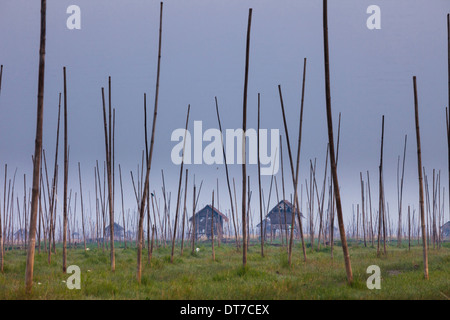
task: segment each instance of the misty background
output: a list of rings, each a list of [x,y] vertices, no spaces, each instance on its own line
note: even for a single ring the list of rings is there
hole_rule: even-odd
[[[277,86],[281,84],[290,135],[292,152],[296,154],[300,107],[303,59],[308,58],[299,184],[303,184],[302,212],[306,211],[305,179],[309,179],[310,160],[317,161],[317,184],[321,191],[328,139],[326,121],[323,54],[322,1],[251,0],[168,0],[164,2],[161,72],[158,114],[150,186],[161,199],[161,170],[165,171],[166,189],[172,193],[172,218],[175,210],[179,168],[171,162],[170,154],[175,143],[170,140],[173,129],[184,128],[187,106],[191,105],[189,129],[193,131],[193,120],[203,120],[203,129],[218,128],[213,97],[218,97],[223,130],[242,127],[242,105],[248,8],[253,8],[250,55],[247,128],[257,128],[257,94],[261,92],[261,128],[278,128],[283,137],[285,183],[289,200],[293,191]],[[342,113],[338,171],[346,226],[352,217],[352,206],[361,202],[360,171],[367,182],[366,171],[370,173],[372,207],[375,213],[378,207],[378,167],[380,158],[381,118],[385,115],[384,162],[385,195],[394,225],[397,220],[397,160],[403,153],[404,138],[408,135],[403,202],[404,215],[408,205],[418,210],[418,183],[412,76],[417,76],[423,161],[431,188],[432,169],[441,170],[442,200],[448,198],[447,144],[445,115],[448,99],[446,14],[450,11],[450,3],[445,0],[426,1],[422,0],[345,0],[328,2],[332,108],[336,141],[338,114]],[[94,201],[94,167],[97,159],[102,166],[105,159],[101,88],[108,86],[108,76],[112,76],[112,105],[116,109],[115,148],[116,177],[115,196],[115,221],[121,221],[120,191],[118,165],[122,168],[125,206],[133,215],[137,207],[129,172],[136,176],[144,147],[144,125],[143,94],[147,93],[148,120],[150,136],[155,91],[159,21],[159,1],[77,0],[48,0],[47,5],[47,31],[44,108],[44,144],[49,172],[53,168],[59,94],[63,88],[62,68],[66,65],[68,88],[68,138],[70,147],[69,188],[79,193],[77,162],[81,162],[85,211],[89,213],[88,192]],[[23,192],[23,174],[27,175],[27,188],[31,187],[32,159],[36,126],[40,8],[40,1],[2,0],[0,4],[0,64],[4,64],[0,105],[0,190],[3,194],[4,164],[8,164],[8,179],[17,170],[16,193]],[[220,209],[229,216],[229,202],[224,165],[185,165],[189,170],[188,213],[191,214],[192,185],[194,173],[197,186],[204,181],[197,209],[210,203],[212,190],[219,178]],[[255,225],[259,218],[257,165],[249,165],[246,172],[251,176],[252,208]],[[66,28],[67,7],[74,4],[81,8],[81,30],[70,30]],[[381,30],[370,30],[366,27],[367,7],[374,4],[381,8]],[[58,194],[62,198],[63,178],[63,125],[61,121]],[[241,165],[230,165],[230,176],[235,178],[239,204],[241,200]],[[266,204],[268,199],[270,176],[262,176]],[[276,194],[273,188],[269,210],[276,204]],[[276,177],[281,198],[281,169]],[[443,200],[448,217],[448,200]],[[95,201],[91,211],[95,217]]]

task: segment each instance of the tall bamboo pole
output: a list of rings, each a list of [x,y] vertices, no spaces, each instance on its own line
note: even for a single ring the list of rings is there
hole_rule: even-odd
[[[68,156],[67,125],[67,98],[66,75],[66,70],[65,66],[63,70],[64,78],[64,137],[64,182],[63,205],[63,273],[66,273],[67,263],[67,223],[68,225],[67,216],[68,212],[67,211],[68,207],[67,198],[68,172]]]
[[[243,123],[242,128],[243,132],[242,137],[242,155],[243,159],[242,164],[242,219],[243,241],[243,266],[246,267],[247,263],[247,230],[246,226],[247,222],[246,215],[246,180],[247,176],[246,171],[246,138],[245,136],[247,120],[247,102],[248,80],[249,61],[250,39],[251,26],[252,14],[252,8],[249,9],[248,22],[246,48],[245,75],[244,85],[243,102]]]
[[[181,243],[181,250],[180,254],[183,255],[184,241],[185,226],[186,208],[187,193],[188,181],[188,169],[186,169],[186,172],[185,177],[186,175],[185,182],[185,186],[184,191],[185,189],[184,196],[183,214],[182,219],[182,227],[181,234],[182,238]]]
[[[287,221],[286,208],[286,198],[285,189],[284,174],[283,155],[282,142],[282,138],[280,134],[280,154],[281,168],[282,184],[283,204],[284,223],[285,225],[285,233],[286,247],[289,254],[288,239]]]
[[[368,172],[367,170],[367,184],[369,199],[369,203],[370,221],[370,231],[372,247],[374,246],[374,242],[373,227],[373,218],[371,200],[370,182],[369,170]]]
[[[137,280],[140,284],[141,281],[142,263],[141,264],[142,252],[142,239],[143,221],[144,215],[145,205],[147,198],[150,171],[151,167],[151,162],[153,153],[153,149],[155,136],[155,131],[157,112],[158,103],[159,83],[160,71],[161,49],[162,27],[163,1],[160,4],[160,18],[159,35],[158,54],[157,73],[156,88],[155,99],[155,103],[152,127],[152,132],[150,146],[149,159],[146,172],[143,195],[141,201],[141,205],[139,209],[139,216],[138,235],[139,237],[137,255]]]
[[[192,218],[192,241],[192,254],[194,254],[195,247],[196,229],[196,222],[195,211],[196,203],[195,205],[196,199],[196,189],[195,180],[194,178],[193,191],[193,198],[192,205],[193,203]]]
[[[264,246],[263,225],[262,200],[261,185],[261,176],[260,155],[260,93],[258,93],[258,116],[257,121],[258,125],[257,130],[257,157],[258,173],[259,195],[260,227],[261,251],[261,256],[264,257]],[[264,229],[266,229],[265,227],[264,225]],[[265,231],[264,234],[265,236]]]
[[[111,143],[110,145],[111,139],[108,132],[108,124],[106,116],[106,110],[105,101],[104,88],[102,88],[103,117],[104,123],[105,146],[106,158],[106,166],[108,186],[108,194],[107,198],[108,202],[110,223],[109,227],[110,235],[110,257],[111,271],[115,272],[115,263],[114,240],[114,217],[112,191],[111,163]],[[111,79],[109,76],[109,98],[111,95]],[[111,122],[109,122],[109,127],[111,126]],[[106,193],[105,196],[105,201],[106,199]]]
[[[122,209],[123,225],[124,231],[123,231],[124,249],[126,249],[127,248],[126,235],[125,215],[123,196],[123,187],[122,180],[121,167],[119,163],[119,176],[121,191],[121,199]]]
[[[302,249],[303,253],[304,261],[306,261],[306,249],[303,234],[303,230],[300,211],[300,208],[298,200],[298,177],[300,157],[301,143],[302,128],[303,118],[304,96],[305,88],[306,66],[307,59],[304,57],[303,74],[302,89],[302,93],[300,113],[300,119],[298,139],[297,158],[296,167],[294,171],[294,169],[291,149],[290,144],[289,136],[286,119],[283,100],[281,90],[281,85],[278,86],[284,126],[285,129],[286,139],[290,164],[294,190],[294,202],[292,219],[291,224],[291,231],[289,247],[289,265],[291,265],[292,259],[293,238],[293,234],[295,229],[295,222],[294,218],[296,211],[298,217],[301,240],[302,240]]]
[[[233,202],[231,189],[229,176],[227,160],[223,140],[223,134],[220,117],[219,113],[218,102],[217,97],[215,97],[216,111],[219,127],[219,129],[221,133],[221,138],[222,150],[224,159],[226,175],[228,191],[230,200],[231,211],[232,215],[233,226],[234,228],[236,245],[236,249],[239,250],[239,246],[238,235],[235,218],[235,213],[237,216],[237,212],[235,212]]]
[[[300,210],[298,200],[298,195],[297,188],[298,184],[296,178],[295,170],[294,168],[290,143],[289,135],[284,108],[283,98],[282,97],[281,86],[279,85],[278,87],[280,99],[280,103],[281,107],[286,138],[286,142],[288,150],[289,161],[291,170],[291,175],[293,184],[294,192],[294,198],[292,214],[291,225],[291,231],[289,245],[289,252],[288,250],[289,255],[288,259],[289,261],[289,265],[291,265],[292,259],[293,238],[293,234],[295,227],[295,212]],[[306,248],[304,242],[302,226],[301,217],[299,217],[300,232],[302,240],[302,247],[303,251],[304,261],[306,261]],[[299,157],[297,157],[297,162],[299,162]]]
[[[40,173],[42,150],[43,122],[44,94],[45,61],[46,28],[46,0],[41,0],[41,14],[40,37],[40,54],[38,84],[37,113],[37,119],[33,172],[32,201],[31,208],[29,242],[27,256],[25,281],[27,295],[30,294],[32,289],[36,235],[36,230],[38,203],[40,180]]]
[[[408,206],[408,249],[410,252],[411,244],[411,223],[410,210],[410,206]]]
[[[383,155],[384,133],[384,114],[382,117],[382,125],[381,146],[380,156],[379,175],[379,200],[378,221],[378,227],[377,248],[377,256],[381,255],[380,254],[380,249],[381,229],[383,225],[384,227],[384,216],[383,195],[383,182],[382,177],[383,159]]]
[[[150,263],[151,254],[150,237],[150,203],[149,199],[150,195],[149,191],[147,194],[147,207],[146,205],[147,213],[147,237],[148,259],[148,263]],[[148,142],[147,121],[147,112],[146,93],[144,93],[144,127],[145,143],[146,165],[148,165]]]
[[[81,175],[80,162],[78,162],[79,175],[80,191],[81,210],[82,220],[83,242],[84,240],[84,249],[86,252],[86,239],[84,221],[84,209],[82,191],[82,184]]]
[[[55,209],[54,210],[55,204],[56,185],[57,177],[57,169],[59,141],[60,116],[61,106],[61,93],[59,93],[58,116],[57,128],[56,139],[56,144],[55,157],[54,170],[52,182],[52,190],[51,197],[49,194],[49,206],[50,218],[49,233],[48,262],[50,265],[51,261],[51,248],[52,238],[54,235],[54,220],[53,220]]]
[[[0,65],[0,93],[1,95],[2,81],[3,69],[3,65]]]
[[[1,205],[0,208],[0,272],[3,273],[4,271],[4,261],[3,263],[4,257],[4,243],[3,236],[4,230],[2,226],[1,209]],[[5,178],[5,186],[6,184],[6,176]],[[4,210],[3,211],[4,213]]]
[[[182,159],[180,167],[179,178],[178,190],[177,195],[177,202],[175,214],[175,218],[173,235],[172,242],[172,248],[170,262],[173,263],[173,259],[175,246],[176,234],[177,229],[178,215],[180,204],[180,194],[182,182],[183,173],[184,159],[185,152],[186,136],[188,125],[190,109],[190,105],[188,105],[188,109],[186,118],[185,131],[183,143],[182,155]],[[187,175],[186,178],[187,180]]]
[[[364,196],[364,184],[362,176],[362,172],[360,172],[361,190],[361,194],[362,206],[361,204],[362,212],[362,218],[363,232],[364,242],[364,246],[367,247],[366,236],[366,230],[365,219],[365,215]]]
[[[347,243],[345,232],[339,186],[337,174],[335,152],[334,148],[333,129],[331,104],[330,83],[329,56],[328,37],[328,23],[327,4],[327,0],[323,0],[323,23],[324,45],[325,82],[326,98],[327,123],[328,125],[328,132],[330,151],[330,161],[335,195],[338,220],[343,251],[348,282],[351,284],[353,282],[353,278],[349,253]]]
[[[334,196],[333,187],[333,181],[332,178],[330,182],[331,192],[331,196],[332,200],[331,207],[330,230],[330,243],[331,258],[334,259],[334,228],[335,208],[335,204],[336,200]],[[340,137],[341,119],[341,113],[339,113],[338,126],[337,144],[336,153],[336,165],[337,167],[339,156]]]
[[[212,260],[215,261],[215,255],[214,238],[214,189],[212,192],[212,197],[211,214],[211,235],[212,253]]]
[[[397,239],[398,243],[398,247],[401,247],[402,233],[401,227],[402,225],[402,203],[403,191],[404,175],[405,163],[406,153],[407,135],[405,135],[404,149],[403,156],[402,173],[400,183],[399,205],[399,213],[398,232]]]
[[[449,124],[450,120],[450,116],[448,112],[448,108],[450,108],[450,14],[447,14],[447,37],[448,65],[448,105],[446,109],[446,116],[447,131],[448,153],[448,170],[449,186],[448,190],[449,196],[449,209],[450,207],[450,126]],[[449,220],[450,218],[450,208],[449,210]]]
[[[450,116],[448,110],[448,108],[446,108],[446,120],[447,134],[448,152],[448,168],[449,186],[449,220],[450,218]],[[449,90],[449,98],[450,96],[450,88]],[[449,57],[449,58],[450,61],[450,57],[450,54]],[[449,66],[450,64],[449,60],[449,62]],[[449,77],[450,79],[450,74]]]
[[[429,279],[428,268],[428,257],[426,236],[425,229],[424,202],[423,185],[422,166],[421,147],[420,136],[419,119],[418,106],[417,89],[416,78],[414,75],[413,79],[414,99],[415,115],[416,133],[417,149],[418,165],[419,187],[419,201],[420,205],[421,227],[423,247],[424,272],[424,276],[427,281]]]
[[[317,185],[316,180],[314,174],[314,184],[315,184],[318,203],[319,209],[319,218],[320,216],[319,225],[318,248],[319,251],[320,249],[320,245],[321,239],[323,239],[325,243],[325,234],[323,234],[323,238],[321,238],[323,231],[323,214],[324,202],[326,187],[327,168],[328,166],[328,153],[329,147],[327,144],[326,159],[324,173],[324,177],[322,190],[321,197],[321,201],[319,202]]]
[[[307,60],[308,59],[304,58],[302,81],[301,103],[300,108],[300,119],[298,136],[297,153],[296,165],[295,176],[295,185],[294,199],[296,204],[297,205],[293,206],[297,208],[297,215],[299,223],[300,233],[302,242],[302,246],[304,261],[306,261],[306,251],[303,234],[303,230],[301,218],[300,207],[298,200],[298,181],[299,169],[300,155],[302,136],[303,113],[304,107],[304,102],[306,78],[306,70]],[[287,135],[287,128],[286,130],[286,137]],[[291,227],[294,228],[295,224]],[[295,209],[293,213],[295,215]],[[289,149],[289,144],[288,147]]]

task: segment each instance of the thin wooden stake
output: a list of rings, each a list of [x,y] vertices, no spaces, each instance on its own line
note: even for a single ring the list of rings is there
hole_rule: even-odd
[[[384,216],[383,195],[383,178],[382,174],[383,162],[383,155],[384,133],[384,114],[382,117],[382,125],[381,146],[380,156],[379,175],[379,200],[378,221],[378,228],[377,249],[377,256],[381,255],[380,254],[380,249],[381,231],[382,225],[384,228]]]
[[[87,248],[86,245],[85,227],[84,224],[84,209],[82,191],[82,184],[81,175],[80,162],[78,162],[79,175],[80,191],[81,210],[82,218],[82,228],[83,234],[84,248],[85,252]]]
[[[212,192],[212,198],[211,215],[211,235],[212,253],[212,260],[215,261],[215,256],[214,239],[214,189]]]
[[[420,136],[419,119],[418,106],[417,89],[416,78],[414,75],[413,79],[414,99],[415,115],[416,133],[417,149],[418,165],[419,187],[419,199],[420,207],[421,227],[423,247],[424,272],[424,276],[427,281],[429,279],[428,268],[428,260],[427,243],[427,239],[425,229],[425,220],[424,203],[423,182],[422,169],[421,147]]]
[[[141,200],[141,204],[140,208],[138,232],[139,237],[137,255],[137,280],[139,284],[141,281],[142,265],[141,261],[142,255],[142,241],[143,219],[144,215],[145,203],[147,199],[147,195],[149,182],[149,177],[151,166],[151,162],[153,153],[153,149],[155,136],[155,130],[157,111],[158,103],[159,81],[160,71],[161,49],[162,27],[163,2],[160,3],[160,18],[159,37],[158,54],[157,75],[156,86],[155,101],[154,114],[153,116],[152,131],[150,147],[149,159],[147,167],[143,195]]]
[[[228,191],[230,200],[231,211],[232,215],[233,226],[234,228],[236,245],[236,249],[239,250],[239,246],[238,235],[235,218],[235,215],[237,215],[237,212],[235,212],[233,202],[230,183],[226,154],[223,141],[223,133],[220,118],[218,104],[217,97],[215,97],[216,111],[219,127],[219,129],[221,133],[221,138],[222,150],[224,159],[226,175]]]
[[[348,283],[351,284],[353,281],[353,276],[345,232],[339,186],[337,174],[335,152],[334,147],[333,128],[331,104],[330,81],[329,59],[328,36],[328,23],[327,4],[327,0],[323,0],[323,22],[324,44],[324,53],[325,75],[326,105],[327,115],[328,133],[330,149],[330,157],[331,171],[333,179],[334,191],[336,200],[336,204],[340,234],[346,269]]]
[[[245,136],[247,120],[247,101],[248,79],[249,61],[250,39],[251,28],[252,12],[252,8],[249,9],[248,22],[246,48],[245,76],[244,84],[243,103],[243,124],[242,128],[243,132],[242,137],[242,155],[243,159],[242,164],[242,219],[243,241],[243,266],[246,267],[247,263],[247,235],[246,202],[246,180],[247,176],[246,171],[246,138]]]
[[[67,227],[68,223],[67,219],[68,211],[67,213],[68,208],[67,199],[68,172],[68,148],[67,133],[68,129],[67,128],[67,99],[66,76],[66,70],[65,66],[63,70],[64,78],[64,182],[63,205],[63,269],[63,273],[66,273],[67,265]]]
[[[40,180],[40,173],[42,150],[43,122],[44,100],[44,88],[45,66],[45,55],[46,33],[46,0],[41,0],[41,15],[40,38],[40,52],[39,71],[38,88],[37,111],[37,119],[36,132],[35,147],[33,169],[33,177],[32,198],[30,220],[30,226],[29,241],[26,264],[25,284],[26,288],[26,293],[30,294],[32,290],[34,265],[35,246],[36,238],[36,231],[38,203]]]
[[[177,202],[175,214],[175,220],[173,232],[172,244],[172,248],[170,262],[173,263],[173,259],[175,246],[176,233],[177,229],[178,215],[180,204],[180,194],[182,181],[184,160],[185,150],[186,137],[188,125],[190,109],[190,105],[188,105],[187,117],[186,118],[185,131],[183,143],[182,155],[182,159],[180,167],[179,180],[178,190],[177,197]],[[187,180],[187,175],[186,178]]]
[[[258,93],[258,116],[257,121],[258,125],[257,130],[257,157],[258,173],[259,195],[260,226],[260,230],[261,250],[261,256],[264,257],[264,240],[265,232],[264,233],[263,230],[263,222],[262,203],[261,182],[261,176],[260,155],[260,93]],[[266,228],[264,223],[264,225],[264,231]]]
[[[184,191],[185,189],[184,196],[183,214],[182,221],[182,229],[181,234],[182,238],[181,245],[181,250],[180,254],[183,255],[184,241],[185,225],[186,207],[187,190],[188,184],[188,169],[186,169],[186,172],[185,177],[186,175],[185,182],[185,186]]]

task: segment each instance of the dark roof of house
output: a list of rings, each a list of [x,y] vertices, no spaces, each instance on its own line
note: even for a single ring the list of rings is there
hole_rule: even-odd
[[[216,208],[214,208],[214,212],[220,216],[227,222],[229,221],[227,217],[228,216],[226,216]],[[207,209],[207,210],[211,210],[211,205],[206,205],[203,209],[199,210],[195,215],[195,216],[200,213],[204,210]],[[192,217],[188,220],[191,221],[192,221]]]
[[[18,230],[13,234],[16,235],[24,235],[26,233],[24,229],[20,229]]]
[[[113,224],[114,228],[114,232],[121,232],[125,229],[123,227],[116,223]],[[106,228],[105,226],[105,230],[109,230],[110,229],[110,225],[109,224]]]
[[[279,210],[282,213],[285,207],[287,211],[289,208],[292,212],[293,207],[292,203],[291,203],[287,200],[282,200],[276,205],[275,205],[267,215],[266,217],[270,216],[272,214],[278,214]],[[300,216],[303,218],[305,217],[303,215],[300,211]],[[299,211],[296,207],[296,212],[298,212]]]

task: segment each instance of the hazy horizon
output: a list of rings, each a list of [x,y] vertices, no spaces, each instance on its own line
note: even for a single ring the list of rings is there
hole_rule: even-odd
[[[288,201],[293,190],[278,94],[278,84],[282,87],[293,154],[297,147],[303,59],[307,58],[306,84],[299,187],[303,184],[303,211],[306,211],[305,179],[309,179],[310,160],[317,161],[317,187],[321,192],[328,139],[326,126],[321,1],[191,1],[171,0],[164,3],[160,95],[150,187],[161,198],[161,170],[164,170],[166,189],[172,193],[171,215],[175,210],[179,167],[171,162],[170,153],[176,143],[170,140],[173,129],[184,128],[187,105],[192,105],[188,129],[193,130],[193,121],[203,121],[203,129],[218,128],[214,98],[218,98],[223,130],[242,127],[242,102],[248,8],[253,8],[251,39],[247,127],[257,128],[257,94],[261,92],[261,128],[278,129],[283,138],[283,160]],[[448,102],[446,17],[450,6],[445,0],[386,1],[346,0],[328,3],[332,103],[334,128],[337,133],[338,115],[342,115],[338,170],[346,227],[352,216],[352,206],[361,202],[360,171],[365,181],[369,170],[372,206],[375,213],[378,207],[378,167],[380,158],[381,118],[385,116],[384,174],[385,194],[392,220],[397,224],[397,158],[403,156],[403,141],[408,135],[403,202],[403,217],[409,205],[418,211],[418,185],[412,76],[417,76],[423,164],[426,169],[431,196],[433,168],[441,172],[441,202],[445,201],[445,221],[449,220],[448,169],[445,112]],[[147,94],[148,122],[150,131],[155,90],[159,18],[159,1],[49,0],[47,4],[47,35],[44,110],[44,145],[50,177],[53,167],[59,94],[62,90],[62,68],[66,65],[68,85],[68,136],[70,148],[69,187],[79,193],[77,162],[82,164],[84,206],[89,210],[88,191],[94,200],[94,168],[97,159],[101,167],[105,158],[101,89],[108,86],[108,76],[112,76],[112,102],[116,110],[115,155],[116,170],[115,201],[115,221],[122,221],[118,164],[122,168],[125,208],[136,209],[136,203],[130,173],[136,176],[144,148],[143,94]],[[0,64],[4,65],[0,101],[0,192],[3,192],[4,165],[8,163],[8,179],[17,169],[16,193],[23,198],[23,174],[27,174],[27,188],[31,187],[32,155],[34,150],[39,42],[39,1],[5,0],[0,4]],[[212,190],[219,178],[220,209],[227,214],[229,202],[224,165],[185,165],[189,170],[188,211],[191,215],[192,184],[194,173],[197,186],[204,180],[198,208],[210,203]],[[381,30],[368,30],[366,8],[373,3],[381,7]],[[73,3],[81,8],[81,30],[68,30],[66,8]],[[253,192],[251,206],[259,220],[258,179],[256,164],[248,167]],[[235,178],[238,203],[241,199],[241,165],[230,165],[230,176]],[[59,160],[59,198],[62,194],[63,140],[61,134]],[[270,176],[262,176],[266,205],[270,183]],[[270,209],[276,204],[275,188],[271,196]],[[281,169],[276,176],[281,197]]]

